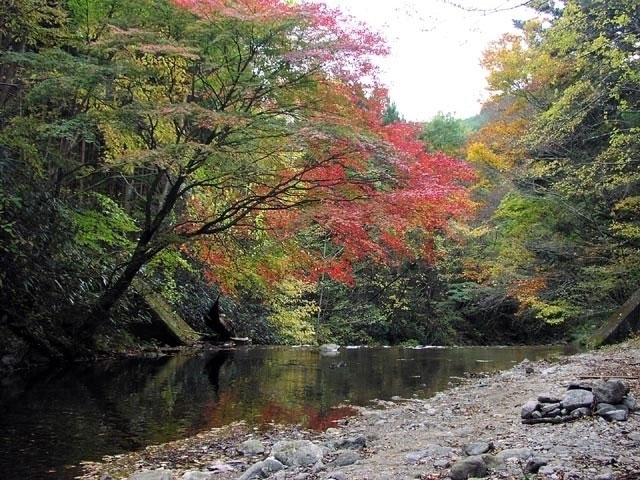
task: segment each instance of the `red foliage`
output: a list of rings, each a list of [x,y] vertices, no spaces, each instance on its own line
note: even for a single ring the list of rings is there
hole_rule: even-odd
[[[353,284],[352,264],[366,257],[379,262],[394,262],[404,258],[429,258],[433,256],[433,236],[436,231],[445,231],[451,219],[465,214],[471,207],[464,184],[473,179],[472,169],[465,163],[440,153],[426,153],[418,135],[420,126],[402,121],[384,126],[381,120],[387,96],[383,89],[375,88],[375,69],[371,60],[372,56],[387,53],[381,37],[341,12],[316,3],[287,3],[281,0],[173,0],[204,19],[226,17],[236,20],[277,24],[295,18],[300,26],[284,59],[304,70],[311,65],[317,66],[322,78],[309,93],[296,91],[298,103],[309,105],[295,137],[284,146],[286,151],[314,159],[304,171],[283,168],[277,175],[282,179],[299,178],[307,205],[289,209],[284,198],[275,198],[235,227],[233,233],[250,239],[259,215],[261,228],[267,228],[272,241],[285,243],[294,240],[299,232],[319,224],[341,252],[329,258],[310,247],[297,247],[284,267],[274,267],[272,263],[253,262],[254,271],[269,283],[277,282],[282,275],[295,275],[312,281],[323,274],[347,284]],[[233,264],[231,260],[237,251],[220,248],[213,254],[209,245],[190,250],[212,267],[210,275],[224,287],[224,275],[220,272]],[[200,212],[199,218],[206,218],[208,206],[194,199],[191,206]],[[257,190],[261,194],[271,188],[266,185]],[[183,225],[186,232],[195,225]]]

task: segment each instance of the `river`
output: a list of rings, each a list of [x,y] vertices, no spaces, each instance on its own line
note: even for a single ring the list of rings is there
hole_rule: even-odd
[[[323,429],[352,412],[348,405],[370,405],[373,399],[389,399],[393,396],[424,398],[444,389],[466,372],[483,372],[505,369],[526,358],[533,360],[570,352],[567,347],[546,346],[528,347],[383,348],[341,348],[336,356],[328,356],[311,347],[260,347],[203,351],[196,354],[116,360],[31,371],[0,379],[0,473],[5,480],[70,479],[78,472],[77,465],[81,460],[99,460],[103,455],[121,453],[191,435],[203,430],[241,420],[259,426],[275,423],[298,423],[310,428]]]

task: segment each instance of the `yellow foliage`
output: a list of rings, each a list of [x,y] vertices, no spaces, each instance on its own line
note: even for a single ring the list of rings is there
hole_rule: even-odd
[[[269,302],[271,313],[268,319],[276,328],[281,337],[288,343],[307,344],[315,341],[315,330],[312,323],[313,316],[319,311],[319,307],[314,300],[305,299],[305,294],[310,293],[314,290],[315,286],[296,279],[287,279],[276,285],[276,291]]]
[[[487,165],[500,171],[504,171],[510,169],[513,164],[512,160],[507,156],[503,155],[499,155],[491,150],[485,143],[475,142],[468,148],[467,155],[468,160],[473,163],[482,163]]]

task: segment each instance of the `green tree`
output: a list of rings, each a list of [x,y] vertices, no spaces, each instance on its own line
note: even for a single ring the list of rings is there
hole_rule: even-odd
[[[450,155],[460,155],[464,146],[469,133],[463,120],[457,119],[451,114],[438,113],[430,122],[425,123],[421,137],[426,144],[427,150],[432,152],[436,151],[440,151]]]

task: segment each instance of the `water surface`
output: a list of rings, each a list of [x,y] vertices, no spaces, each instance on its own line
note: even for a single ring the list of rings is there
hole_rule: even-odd
[[[0,472],[5,480],[74,478],[77,463],[83,460],[97,460],[106,454],[115,454],[187,436],[203,430],[241,420],[256,425],[274,423],[299,423],[311,428],[325,428],[349,412],[343,405],[368,405],[372,399],[389,399],[394,395],[426,397],[446,388],[451,380],[465,373],[505,369],[526,358],[533,360],[565,353],[564,347],[481,347],[413,349],[397,348],[342,348],[336,356],[324,356],[313,348],[255,347],[232,350],[205,351],[197,354],[158,358],[116,360],[37,371],[2,379],[0,394]]]

